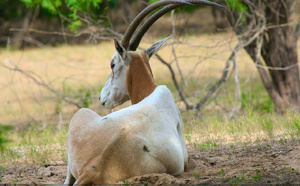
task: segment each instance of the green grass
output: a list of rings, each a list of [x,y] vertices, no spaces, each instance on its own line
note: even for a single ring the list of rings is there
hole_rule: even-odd
[[[229,120],[225,115],[219,115],[204,113],[198,116],[191,112],[183,112],[183,119],[185,120],[184,137],[189,149],[213,149],[223,145],[229,145],[234,153],[237,147],[248,145],[254,143],[259,144],[265,141],[274,140],[284,144],[286,140],[299,139],[300,135],[299,125],[300,117],[299,113],[288,112],[282,116],[275,113],[264,113],[256,111],[252,109],[248,109],[243,111],[240,115]],[[68,128],[68,123],[59,127],[55,124],[35,123],[30,123],[28,127],[24,130],[16,128],[14,130],[8,131],[5,136],[10,141],[5,144],[5,148],[1,153],[0,163],[4,164],[33,163],[40,166],[56,162],[67,162],[67,151],[66,147]],[[231,184],[246,183],[240,178],[235,180],[231,180]],[[258,179],[259,174],[254,176],[253,179]],[[224,170],[221,174],[225,174]]]
[[[3,152],[6,148],[6,143],[10,142],[9,141],[9,139],[7,139],[7,136],[5,134],[13,129],[13,127],[8,125],[1,125],[0,123],[0,152]]]
[[[279,140],[277,141],[288,139],[294,140],[300,138],[299,126],[300,118],[300,114],[291,112],[288,112],[283,115],[279,115],[274,112],[268,113],[258,111],[248,108],[247,110],[243,110],[239,115],[231,119],[227,119],[226,114],[214,115],[210,115],[210,113],[205,113],[199,117],[197,117],[191,112],[187,112],[183,113],[185,121],[185,127],[184,132],[185,138],[190,147],[197,149],[213,148],[219,145],[229,145],[234,152],[237,144],[249,144],[255,142],[274,140]]]
[[[67,153],[66,144],[68,128],[67,125],[64,125],[60,128],[54,125],[49,125],[45,127],[42,126],[42,123],[31,123],[26,130],[21,130],[19,129],[8,132],[7,135],[10,141],[11,142],[6,144],[6,148],[1,153],[0,163],[18,164],[19,163],[32,163],[41,166],[55,162],[67,162]]]

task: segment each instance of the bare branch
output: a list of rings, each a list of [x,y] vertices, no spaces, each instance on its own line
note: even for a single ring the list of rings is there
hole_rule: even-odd
[[[26,31],[31,32],[37,33],[40,34],[52,35],[56,35],[72,37],[79,37],[85,35],[91,35],[91,34],[98,39],[107,40],[111,40],[112,38],[112,36],[108,35],[106,36],[103,32],[102,34],[104,35],[96,34],[92,34],[95,33],[94,32],[92,28],[90,29],[86,29],[76,34],[68,33],[64,32],[50,31],[46,31],[34,29],[27,29]],[[15,28],[11,28],[10,31],[24,32],[25,30],[23,29]]]
[[[84,107],[80,104],[75,102],[64,96],[60,94],[51,87],[46,84],[43,80],[43,79],[33,72],[25,71],[21,69],[16,65],[12,63],[9,63],[13,66],[11,68],[10,66],[3,64],[1,64],[1,66],[9,70],[21,73],[21,74],[30,79],[35,83],[40,86],[43,87],[52,93],[57,97],[68,103],[77,107],[77,108],[81,108]]]
[[[192,109],[194,109],[201,110],[204,106],[208,100],[216,90],[220,87],[222,83],[226,81],[227,76],[230,65],[230,64],[234,58],[239,49],[242,49],[241,44],[238,44],[230,56],[227,61],[221,77],[217,83],[208,90],[208,92],[197,104],[191,105],[187,102],[186,97],[183,92],[180,88],[176,78],[175,75],[174,71],[169,63],[166,62],[161,56],[157,55],[156,56],[163,64],[167,66],[170,71],[172,78],[174,84],[178,92],[181,99],[184,103],[186,107],[187,110]]]
[[[106,32],[110,33],[113,37],[117,37],[119,39],[123,37],[123,35],[117,32],[112,29],[106,27],[98,22],[94,20],[90,17],[88,16],[84,16],[83,13],[78,13],[81,17],[83,19],[87,20],[92,23],[100,27],[106,31]]]
[[[177,69],[180,75],[181,79],[185,86],[187,86],[187,83],[183,76],[182,72],[179,65],[175,50],[174,45],[172,45],[172,53],[174,57],[176,63]],[[175,37],[176,31],[175,26],[174,11],[173,9],[171,12],[172,28],[173,41],[175,41]]]
[[[202,98],[200,102],[195,105],[191,106],[192,110],[193,109],[195,108],[199,110],[202,109],[205,104],[211,96],[218,88],[222,83],[226,81],[227,75],[229,70],[230,64],[235,56],[237,52],[241,47],[240,48],[240,44],[238,44],[235,48],[226,62],[225,69],[224,67],[223,73],[221,77],[217,83],[209,89],[208,93]]]
[[[182,90],[180,88],[178,83],[173,69],[170,64],[165,61],[162,57],[157,54],[156,55],[156,56],[163,64],[167,66],[171,74],[173,82],[178,92],[181,99],[184,103],[186,106],[187,111],[189,108],[190,110],[190,106],[187,101],[184,95],[183,94]]]

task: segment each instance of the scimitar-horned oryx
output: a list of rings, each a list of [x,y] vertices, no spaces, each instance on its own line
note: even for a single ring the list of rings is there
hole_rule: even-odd
[[[168,38],[158,42],[153,45],[145,51],[135,51],[138,46],[143,35],[154,22],[167,12],[177,7],[192,4],[219,6],[218,4],[203,0],[162,0],[150,5],[141,12],[133,21],[128,28],[120,44],[115,38],[115,45],[116,51],[111,60],[110,65],[112,71],[106,83],[101,92],[100,101],[106,108],[113,108],[121,104],[130,99],[133,105],[112,113],[104,117],[100,117],[97,113],[89,109],[80,109],[73,117],[70,124],[68,138],[68,170],[65,184],[90,184],[113,183],[131,177],[151,173],[166,173],[174,175],[180,175],[184,170],[187,165],[188,156],[183,136],[183,124],[180,112],[174,101],[172,94],[166,86],[160,86],[154,81],[151,69],[149,64],[149,60],[167,40]],[[136,33],[131,42],[129,42],[133,34],[141,22],[148,14],[161,6],[165,6],[148,18]]]

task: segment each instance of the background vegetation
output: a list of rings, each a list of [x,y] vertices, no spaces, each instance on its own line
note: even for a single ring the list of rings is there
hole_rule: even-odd
[[[146,5],[145,1],[128,1],[127,10],[122,7],[122,1],[66,1],[67,5],[60,1],[10,1],[0,1],[0,39],[2,48],[0,50],[0,83],[1,91],[0,102],[4,104],[0,112],[0,173],[5,172],[5,165],[17,165],[21,163],[30,163],[40,166],[50,164],[67,162],[66,149],[66,142],[69,122],[73,114],[81,107],[91,108],[101,115],[105,115],[112,112],[99,105],[98,100],[99,94],[110,73],[109,61],[114,52],[113,42],[109,39],[116,37],[120,38],[124,30],[134,15]],[[226,69],[229,74],[216,91],[210,95],[201,110],[187,110],[175,86],[168,68],[157,58],[150,60],[155,79],[160,84],[166,84],[172,92],[181,111],[185,126],[184,133],[189,150],[201,150],[219,148],[227,146],[233,149],[241,147],[273,142],[286,143],[290,141],[299,142],[300,130],[300,114],[287,108],[284,114],[276,114],[275,106],[264,86],[255,65],[245,51],[241,48],[234,59],[229,59],[239,41],[239,37],[233,32],[220,12],[215,12],[210,7],[193,10],[178,10],[164,17],[151,29],[142,42],[141,47],[145,48],[165,36],[173,34],[173,38],[159,53],[173,68],[180,87],[189,103],[199,103],[222,77]],[[115,111],[131,105],[127,102],[123,106],[117,107]],[[296,7],[295,21],[299,16],[299,8]],[[91,19],[82,19],[88,12]],[[236,9],[244,11],[243,6]],[[219,16],[213,17],[214,12]],[[298,46],[298,55],[300,51]]]

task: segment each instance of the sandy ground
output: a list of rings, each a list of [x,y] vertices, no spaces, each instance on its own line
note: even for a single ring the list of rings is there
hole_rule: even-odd
[[[181,175],[177,177],[166,174],[152,174],[134,177],[117,183],[125,184],[198,184],[300,184],[300,140],[286,141],[282,140],[275,142],[270,142],[244,146],[234,146],[230,145],[221,147],[214,147],[209,149],[189,150],[189,160],[188,169]],[[7,165],[5,172],[1,172],[0,184],[23,184],[44,183],[48,184],[52,183],[59,184],[63,184],[66,174],[67,164],[55,164],[39,167],[28,164],[25,165]]]

